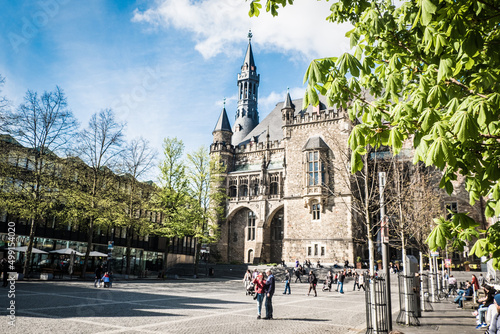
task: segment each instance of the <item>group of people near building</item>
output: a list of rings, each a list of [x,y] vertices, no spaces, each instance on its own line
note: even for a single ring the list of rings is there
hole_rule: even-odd
[[[258,301],[257,302],[257,319],[269,320],[273,319],[273,311],[272,300],[275,290],[275,278],[271,270],[267,269],[265,273],[266,276],[264,278],[264,273],[259,272],[256,268],[253,273],[249,270],[245,273],[244,282],[246,291],[253,289],[254,300]],[[265,317],[261,316],[262,305],[265,298]]]
[[[112,279],[113,275],[112,272],[104,271],[102,265],[98,265],[95,271],[95,276],[94,287],[100,288],[102,282],[103,287],[106,288],[111,288],[112,286]]]
[[[252,295],[257,302],[257,319],[273,319],[273,314],[272,300],[275,290],[275,278],[271,270],[267,269],[264,274],[256,269],[252,272],[249,268],[245,274],[243,279],[245,290],[247,295]],[[365,273],[358,274],[358,272],[344,269],[344,270],[334,273],[329,269],[323,285],[323,291],[331,291],[333,285],[338,284],[336,289],[340,294],[344,294],[344,285],[348,276],[354,280],[353,291],[357,290],[365,289]],[[312,292],[315,298],[317,295],[317,289],[318,279],[313,270],[310,270],[307,281],[309,285],[309,289],[306,295],[310,296]],[[291,280],[292,278],[291,271],[285,269],[284,278],[285,288],[282,294],[291,294]],[[302,267],[298,264],[294,269],[294,273],[302,273]],[[262,317],[261,310],[264,302],[265,308],[265,317]],[[296,283],[298,279],[302,283],[300,276],[296,274]]]

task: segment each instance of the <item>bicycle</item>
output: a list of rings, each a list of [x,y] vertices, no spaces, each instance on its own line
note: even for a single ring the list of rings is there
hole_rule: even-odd
[[[457,285],[450,285],[448,289],[444,288],[444,287],[439,290],[441,291],[438,291],[437,297],[439,301],[446,299],[447,301],[450,296],[454,297],[458,295]]]

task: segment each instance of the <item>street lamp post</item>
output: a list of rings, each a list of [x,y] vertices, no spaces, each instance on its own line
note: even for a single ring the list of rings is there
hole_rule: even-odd
[[[387,314],[388,332],[392,331],[392,310],[391,297],[390,276],[388,256],[389,250],[389,238],[388,223],[387,218],[385,215],[384,192],[386,181],[386,172],[379,172],[380,207],[381,235],[382,260],[383,270],[385,276],[386,292]]]

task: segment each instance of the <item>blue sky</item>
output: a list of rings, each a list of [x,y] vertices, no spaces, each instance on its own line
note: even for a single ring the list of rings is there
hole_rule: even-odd
[[[329,56],[337,56],[348,50],[348,41],[344,36],[349,27],[330,24],[325,21],[330,4],[324,1],[296,0],[295,5],[282,10],[277,18],[263,12],[259,18],[248,18],[248,2],[241,0],[165,0],[151,1],[137,0],[103,1],[38,0],[34,1],[3,1],[0,13],[0,74],[7,79],[1,93],[11,101],[12,108],[20,104],[27,89],[38,91],[53,90],[57,84],[66,92],[69,106],[84,127],[92,114],[104,108],[113,108],[120,119],[128,123],[126,133],[128,140],[143,135],[160,153],[163,138],[175,136],[184,141],[187,152],[211,143],[213,131],[225,96],[229,119],[233,123],[236,107],[236,77],[240,70],[248,41],[247,34],[250,27],[253,34],[252,43],[257,69],[261,76],[259,91],[259,112],[261,120],[270,112],[276,103],[283,100],[288,86],[293,98],[301,98],[304,90],[302,83],[304,73],[311,59]]]

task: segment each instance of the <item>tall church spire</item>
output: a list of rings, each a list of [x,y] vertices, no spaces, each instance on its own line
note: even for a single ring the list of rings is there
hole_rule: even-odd
[[[253,55],[251,43],[252,34],[249,30],[248,37],[249,41],[244,60],[241,68],[241,72],[238,76],[238,104],[235,123],[234,122],[232,144],[236,146],[241,143],[246,136],[259,122],[259,118],[257,109],[258,93],[258,87],[260,79],[260,76],[257,71]]]

